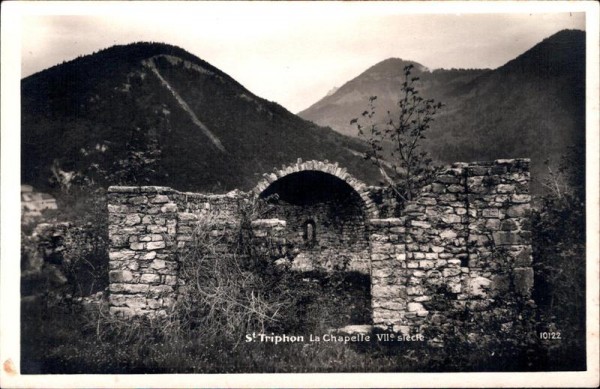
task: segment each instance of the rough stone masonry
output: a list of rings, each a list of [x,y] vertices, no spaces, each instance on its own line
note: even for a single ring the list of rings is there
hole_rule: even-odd
[[[445,314],[428,308],[429,302],[441,293],[451,297],[453,305],[480,311],[509,293],[529,300],[533,283],[530,222],[529,159],[509,159],[490,162],[456,163],[442,170],[431,184],[423,188],[417,198],[394,210],[393,202],[380,187],[369,187],[349,175],[345,169],[325,161],[301,161],[266,174],[253,191],[247,193],[236,191],[221,195],[184,193],[165,187],[109,187],[110,295],[110,312],[126,316],[147,315],[166,315],[175,305],[179,287],[187,282],[179,274],[178,253],[190,243],[195,228],[207,216],[220,227],[212,232],[223,237],[219,250],[223,256],[233,251],[241,221],[240,204],[254,197],[267,197],[277,193],[269,218],[253,220],[251,224],[251,244],[260,252],[267,252],[273,261],[288,262],[292,271],[344,269],[369,274],[371,279],[372,323],[363,323],[393,328],[404,333],[418,331],[422,325],[439,323]]]

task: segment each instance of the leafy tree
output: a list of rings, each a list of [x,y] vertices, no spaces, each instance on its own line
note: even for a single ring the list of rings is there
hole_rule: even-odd
[[[416,86],[419,77],[412,77],[411,73],[414,65],[410,64],[404,68],[405,79],[402,85],[397,112],[388,112],[388,119],[384,124],[375,122],[375,103],[377,96],[370,96],[368,109],[363,112],[360,118],[353,118],[350,123],[356,125],[360,137],[366,140],[370,147],[365,154],[365,159],[369,160],[377,166],[391,188],[399,198],[405,201],[411,200],[419,189],[430,179],[434,171],[431,159],[422,147],[422,141],[426,138],[425,133],[429,129],[434,118],[443,105],[433,99],[427,99],[421,96]],[[386,168],[392,171],[392,178],[387,173]]]

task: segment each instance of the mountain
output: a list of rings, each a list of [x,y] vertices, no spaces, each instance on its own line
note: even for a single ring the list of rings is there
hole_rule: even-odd
[[[345,135],[352,136],[357,136],[357,129],[350,124],[350,120],[363,112],[370,96],[377,96],[377,117],[383,121],[388,110],[393,110],[398,100],[401,86],[404,81],[404,66],[413,65],[412,76],[420,77],[419,90],[426,96],[445,96],[457,88],[465,85],[487,71],[478,69],[461,70],[436,70],[432,72],[424,66],[418,63],[397,58],[390,58],[371,67],[357,77],[337,89],[334,89],[323,98],[302,112],[298,113],[299,116],[323,126],[328,126]]]
[[[354,154],[364,150],[363,143],[299,118],[277,104],[256,96],[219,69],[178,47],[156,43],[136,43],[131,45],[116,46],[52,67],[22,80],[22,181],[43,190],[58,186],[57,182],[93,181],[102,185],[119,184],[165,185],[181,190],[222,192],[236,188],[247,190],[253,187],[264,173],[300,158],[336,161],[359,179],[373,184],[377,176],[375,169]]]
[[[428,134],[425,146],[433,157],[440,162],[490,160],[499,158],[528,157],[532,159],[533,192],[538,192],[547,171],[544,161],[549,159],[554,163],[574,149],[577,160],[574,169],[584,172],[585,131],[585,32],[576,30],[564,30],[553,35],[499,68],[491,70],[442,70],[428,71],[424,66],[415,63],[413,75],[421,78],[417,86],[423,96],[442,102],[446,105],[436,118]],[[377,120],[383,120],[388,109],[393,112],[400,88],[403,67],[410,62],[397,59],[388,59],[374,66],[344,85],[335,93],[318,102],[298,115],[321,125],[327,125],[341,133],[356,136],[356,129],[349,125],[350,120],[366,109],[369,96],[376,95]]]

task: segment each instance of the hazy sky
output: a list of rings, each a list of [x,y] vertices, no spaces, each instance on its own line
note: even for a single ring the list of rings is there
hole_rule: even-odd
[[[495,68],[514,58],[553,33],[566,28],[585,29],[585,18],[583,13],[506,13],[515,9],[492,13],[472,6],[462,12],[481,12],[476,14],[440,13],[441,7],[411,7],[398,3],[335,2],[337,3],[195,3],[160,5],[135,3],[114,5],[107,2],[104,7],[77,9],[69,15],[64,9],[53,9],[24,16],[22,22],[22,77],[27,76],[58,63],[114,45],[140,41],[157,41],[179,46],[212,64],[231,76],[257,95],[277,102],[294,112],[300,111],[320,99],[332,88],[343,84],[378,62],[390,57],[414,60],[430,68]]]

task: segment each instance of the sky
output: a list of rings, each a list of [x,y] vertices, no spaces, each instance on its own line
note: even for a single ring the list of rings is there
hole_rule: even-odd
[[[420,5],[411,6],[394,2],[378,3],[356,2],[300,3],[214,3],[210,2],[158,4],[132,2],[128,4],[108,2],[85,7],[38,9],[23,15],[21,38],[21,73],[25,77],[59,63],[115,45],[141,41],[163,42],[179,46],[224,71],[258,96],[277,102],[295,114],[315,103],[334,87],[338,87],[382,60],[393,57],[416,61],[429,68],[496,68],[524,52],[545,38],[563,29],[585,29],[585,15],[581,13],[556,12],[548,13],[547,7],[530,9],[467,6],[456,13],[456,7]]]

